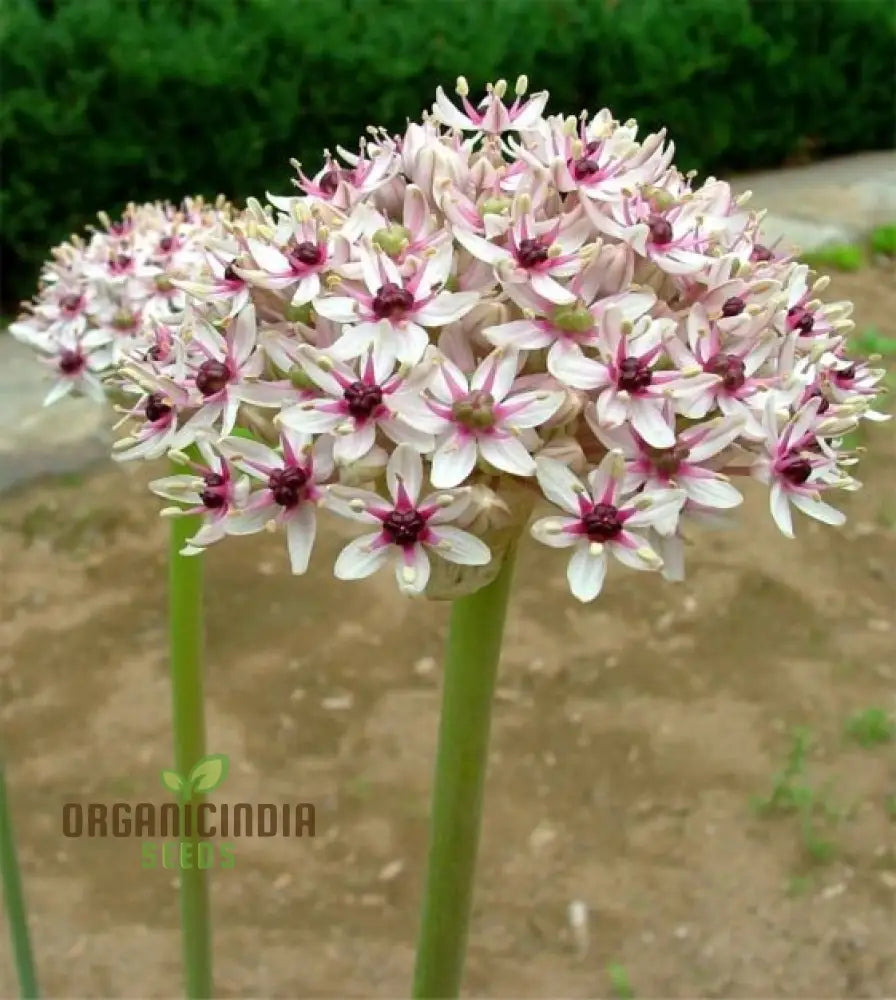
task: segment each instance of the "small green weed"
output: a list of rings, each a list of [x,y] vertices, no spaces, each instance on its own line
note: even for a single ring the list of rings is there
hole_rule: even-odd
[[[865,256],[860,246],[849,244],[825,246],[802,254],[801,260],[815,270],[822,270],[827,269],[844,272],[856,272],[865,264]]]
[[[837,853],[837,846],[833,836],[834,828],[847,813],[832,802],[829,785],[816,789],[806,778],[806,761],[815,741],[811,731],[805,728],[795,728],[792,733],[792,742],[784,767],[774,776],[770,793],[766,796],[753,799],[754,810],[761,816],[782,815],[794,815],[798,816],[801,841],[806,856],[812,863],[821,864],[831,861]]]
[[[611,962],[608,967],[608,973],[614,998],[615,996],[619,1000],[633,1000],[635,995],[629,980],[628,974],[625,968],[621,963],[615,962]]]
[[[896,257],[896,224],[892,224],[878,227],[872,231],[869,241],[870,247],[873,253],[892,257]]]
[[[862,746],[867,748],[874,747],[891,742],[896,738],[896,722],[891,714],[884,709],[874,707],[855,713],[847,720],[845,728],[848,737]]]

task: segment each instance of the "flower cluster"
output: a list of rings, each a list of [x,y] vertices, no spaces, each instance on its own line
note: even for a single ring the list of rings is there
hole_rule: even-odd
[[[294,572],[307,569],[320,507],[366,524],[369,530],[343,550],[334,568],[338,578],[363,578],[392,560],[401,590],[440,597],[481,586],[497,569],[503,545],[523,530],[539,498],[560,510],[531,524],[536,541],[572,550],[567,574],[572,594],[586,602],[600,593],[610,555],[628,567],[683,577],[683,531],[689,522],[716,523],[743,501],[734,477],[753,477],[769,486],[771,513],[784,535],[792,536],[791,508],[832,525],[844,519],[827,501],[830,490],[858,488],[842,438],[862,420],[884,419],[873,409],[883,372],[847,354],[851,304],[820,299],[828,280],[758,238],[760,214],[715,177],[698,184],[672,166],[674,148],[662,131],[639,139],[635,121],[619,122],[606,109],[591,117],[544,116],[547,94],[529,95],[521,77],[511,104],[500,80],[476,107],[459,79],[460,108],[439,89],[432,111],[397,137],[372,127],[355,153],[340,148],[310,177],[297,162],[296,194],[250,201],[241,216],[220,219],[204,264],[179,286],[191,296],[183,321],[152,351],[121,366],[121,388],[135,395],[135,431],[118,444],[121,457],[170,452],[190,464],[189,473],[155,482],[155,491],[204,518],[187,551],[195,552],[220,539],[283,525]],[[448,584],[443,560],[461,567]]]
[[[171,336],[170,329],[178,324],[186,306],[186,293],[174,282],[215,264],[200,247],[200,239],[221,219],[229,216],[231,209],[222,199],[210,206],[199,199],[187,199],[177,208],[168,204],[129,205],[116,223],[103,212],[99,217],[101,227],[92,228],[87,239],[76,236],[52,250],[52,259],[43,267],[38,294],[32,302],[24,303],[22,316],[9,327],[13,335],[36,350],[57,378],[44,403],[49,406],[69,394],[87,395],[101,403],[107,398],[103,377],[127,359],[152,349],[157,339]]]

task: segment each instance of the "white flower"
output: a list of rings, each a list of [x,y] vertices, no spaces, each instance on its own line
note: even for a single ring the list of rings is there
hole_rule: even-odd
[[[401,591],[417,595],[425,590],[430,576],[429,553],[434,553],[449,561],[462,565],[481,566],[489,563],[491,556],[488,546],[473,535],[448,524],[465,511],[470,501],[466,490],[447,491],[429,495],[418,501],[423,482],[422,458],[410,445],[402,444],[396,448],[389,460],[386,475],[391,502],[369,491],[332,485],[328,492],[328,505],[343,516],[379,526],[378,530],[355,539],[340,554],[333,569],[337,578],[347,580],[367,577],[394,559],[396,580]]]
[[[610,452],[588,477],[588,488],[560,462],[542,457],[537,462],[537,479],[546,497],[570,516],[547,516],[532,524],[531,533],[536,540],[553,547],[575,547],[568,566],[567,576],[571,592],[580,601],[587,602],[596,598],[602,589],[607,569],[607,552],[629,567],[641,570],[661,569],[662,561],[646,539],[630,529],[655,527],[663,534],[671,534],[686,496],[685,492],[677,489],[638,494],[627,499],[622,496],[621,485],[625,475],[625,464],[621,452]]]

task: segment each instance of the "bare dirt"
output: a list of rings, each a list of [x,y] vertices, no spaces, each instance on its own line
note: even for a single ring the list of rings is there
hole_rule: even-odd
[[[695,536],[683,585],[619,569],[598,603],[581,607],[566,594],[562,555],[527,545],[519,565],[497,697],[485,824],[466,979],[467,995],[502,997],[611,996],[610,963],[621,964],[637,997],[879,997],[896,995],[896,742],[865,749],[844,737],[846,718],[868,707],[896,711],[896,437],[888,423],[868,432],[863,491],[844,499],[850,523],[840,531],[800,520],[795,542],[776,532],[760,489],[750,490],[737,530]],[[328,573],[345,532],[325,530],[309,577],[290,578],[281,537],[240,538],[208,555],[208,748],[232,759],[219,801],[313,801],[318,813],[315,839],[240,839],[234,869],[212,873],[217,990],[224,997],[396,997],[408,994],[426,844],[429,789],[439,703],[439,667],[448,607],[402,600],[386,578],[340,585]],[[0,725],[44,995],[72,997],[169,997],[181,993],[174,872],[142,869],[137,840],[66,840],[60,828],[63,801],[166,801],[158,773],[173,764],[165,641],[165,528],[144,485],[157,469],[105,467],[82,479],[41,483],[0,499]],[[816,742],[800,781],[814,790],[819,826],[814,839],[803,835],[798,815],[759,816],[750,801],[769,792],[789,750],[794,726],[810,726]],[[892,334],[896,293],[873,272],[838,277],[833,291],[857,301],[857,322]],[[566,917],[572,899],[589,907],[588,945],[575,944]],[[15,994],[5,927],[0,948],[0,996]]]

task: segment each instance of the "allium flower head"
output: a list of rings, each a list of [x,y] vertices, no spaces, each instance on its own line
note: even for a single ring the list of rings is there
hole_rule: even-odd
[[[480,101],[460,77],[454,102],[440,87],[431,110],[396,136],[372,127],[353,152],[339,147],[308,171],[296,163],[295,192],[249,201],[243,213],[192,205],[179,210],[134,208],[89,241],[60,247],[47,267],[41,294],[15,329],[51,355],[66,385],[90,391],[93,353],[110,350],[127,430],[119,457],[148,457],[200,447],[206,471],[154,486],[193,511],[214,504],[190,550],[263,529],[284,530],[293,571],[307,569],[319,514],[363,521],[370,531],[347,546],[335,565],[337,577],[354,580],[393,562],[402,591],[452,598],[487,582],[540,503],[557,510],[535,513],[534,540],[571,551],[567,577],[574,596],[589,601],[601,593],[609,562],[681,579],[684,532],[704,522],[733,517],[743,497],[733,478],[767,485],[772,518],[786,536],[794,533],[793,510],[833,525],[843,521],[829,495],[859,486],[843,437],[863,420],[877,420],[882,371],[851,352],[851,305],[823,300],[827,284],[784,248],[759,242],[760,216],[722,180],[681,173],[664,129],[647,136],[609,111],[546,117],[547,93],[530,93],[522,76],[511,99],[504,80],[488,86]]]

